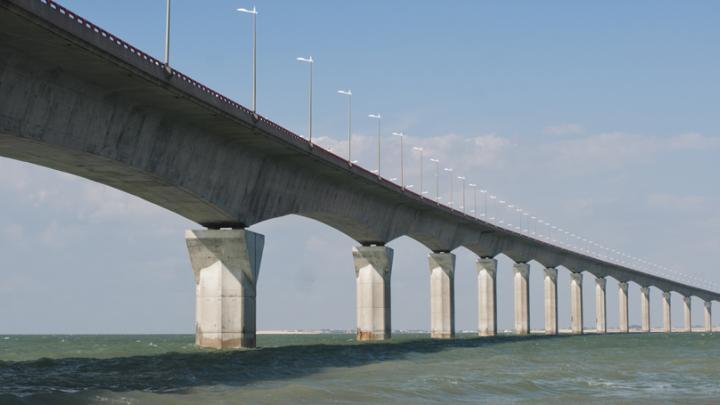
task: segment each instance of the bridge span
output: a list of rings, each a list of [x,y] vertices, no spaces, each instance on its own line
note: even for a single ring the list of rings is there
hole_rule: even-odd
[[[418,195],[329,152],[180,73],[50,0],[0,0],[0,155],[84,177],[133,194],[194,221],[207,229],[186,231],[186,239],[196,283],[196,342],[203,347],[253,347],[255,343],[255,296],[265,237],[245,229],[257,222],[292,214],[313,218],[347,234],[359,243],[353,250],[357,288],[357,339],[380,340],[391,337],[390,293],[393,252],[385,243],[406,235],[430,248],[431,332],[434,338],[454,337],[454,250],[462,245],[477,255],[479,335],[496,335],[496,256],[502,253],[514,260],[515,327],[518,334],[529,334],[529,262],[534,259],[545,267],[545,329],[548,334],[557,334],[557,267],[571,270],[572,332],[583,333],[582,306],[583,271],[596,277],[597,331],[606,333],[605,282],[609,276],[620,282],[620,331],[628,332],[628,282],[640,285],[643,330],[649,332],[649,287],[663,291],[665,331],[670,331],[670,291],[683,295],[687,330],[690,324],[690,296],[705,301],[705,330],[711,331],[711,302],[720,300],[718,293],[653,275],[561,247],[481,220]]]

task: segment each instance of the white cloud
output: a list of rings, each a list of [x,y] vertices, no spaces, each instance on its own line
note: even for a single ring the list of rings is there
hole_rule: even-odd
[[[576,135],[584,133],[584,129],[581,125],[569,123],[562,124],[549,126],[544,129],[544,133],[551,135]]]
[[[707,207],[707,198],[700,196],[684,196],[668,194],[650,194],[647,198],[647,205],[651,208],[653,208],[676,213],[696,213],[700,211],[704,211]]]

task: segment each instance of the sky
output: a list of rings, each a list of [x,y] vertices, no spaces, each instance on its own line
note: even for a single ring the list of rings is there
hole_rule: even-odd
[[[720,103],[720,25],[716,24],[720,3],[713,1],[608,1],[597,3],[566,1],[322,1],[258,0],[258,112],[293,131],[305,134],[308,67],[294,60],[299,56],[315,58],[314,139],[343,156],[347,148],[347,99],[336,93],[340,89],[353,91],[353,158],[372,170],[376,167],[376,122],[366,117],[371,113],[383,114],[383,175],[399,177],[399,143],[392,130],[406,133],[406,180],[419,189],[420,161],[412,146],[424,147],[423,190],[434,193],[435,173],[427,158],[434,157],[456,174],[556,225],[610,247],[713,283],[720,283],[720,271],[713,260],[720,249],[719,183],[720,125],[717,110]],[[0,333],[191,333],[194,329],[194,281],[184,241],[184,230],[199,227],[186,219],[130,195],[81,178],[0,157],[0,255],[3,264],[0,288]],[[313,220],[290,215],[250,226],[267,237],[258,286],[258,329],[355,329],[355,285],[351,248],[358,243],[340,232]],[[171,65],[246,106],[251,104],[251,19],[233,10],[252,6],[251,2],[230,0],[203,1],[177,0],[173,2]],[[159,59],[163,57],[164,0],[64,0],[62,4]],[[418,242],[404,236],[387,244],[395,250],[392,281],[393,329],[429,329],[429,251]],[[456,271],[456,313],[458,330],[477,329],[477,281],[473,254],[459,247]],[[499,328],[512,328],[511,260],[501,254],[498,281]],[[542,267],[531,262],[531,327],[543,328]],[[562,268],[558,281],[560,328],[569,327],[569,274]],[[594,327],[594,276],[584,273],[585,327]],[[611,279],[607,286],[609,327],[617,326],[617,283]],[[630,323],[640,323],[639,288],[630,286]],[[652,289],[652,326],[661,326],[660,292]],[[681,297],[673,293],[673,326],[682,326]],[[442,171],[441,194],[449,200],[450,175]],[[702,324],[702,303],[694,299],[693,324]],[[714,323],[720,323],[720,306],[715,303]],[[470,191],[465,202],[472,209]]]

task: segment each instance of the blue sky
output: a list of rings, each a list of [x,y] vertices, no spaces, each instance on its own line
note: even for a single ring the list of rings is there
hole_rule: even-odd
[[[718,169],[720,69],[718,3],[710,1],[550,2],[298,1],[258,1],[258,112],[295,131],[305,133],[307,67],[295,61],[296,56],[315,57],[315,137],[342,155],[347,148],[345,102],[335,91],[350,88],[354,94],[354,149],[361,164],[374,168],[374,124],[366,114],[383,113],[386,176],[398,176],[398,145],[388,132],[405,131],[411,145],[418,145],[468,179],[558,225],[609,246],[717,283],[720,279],[711,259],[720,249]],[[0,246],[6,277],[0,288],[0,333],[91,332],[193,332],[194,285],[182,233],[194,224],[143,201],[86,180],[0,158]],[[256,225],[251,229],[266,235],[267,244],[260,277],[258,328],[354,328],[354,282],[350,250],[354,242],[345,235],[310,220],[290,216]],[[179,70],[248,106],[250,98],[250,18],[233,10],[253,3],[230,0],[203,2],[175,0],[173,10],[172,64]],[[163,51],[164,1],[128,1],[68,0],[61,3],[160,59]],[[393,278],[393,326],[425,330],[429,323],[429,289],[426,248],[403,237],[389,244],[397,250]],[[475,270],[471,253],[458,250],[457,290],[458,328],[476,328]],[[500,258],[500,327],[512,326],[512,309],[509,260]],[[542,326],[542,273],[536,263],[531,273],[532,327]],[[568,272],[560,272],[561,326],[569,324]],[[593,279],[586,274],[586,325],[594,323]],[[614,281],[608,283],[609,322],[615,326],[617,294]],[[406,169],[410,183],[420,179],[417,155],[409,155]],[[631,322],[640,322],[637,287],[631,287]],[[654,325],[660,325],[659,293],[654,290]],[[680,297],[674,296],[674,323],[681,326]],[[694,323],[701,322],[700,301],[694,302]],[[431,183],[432,172],[425,171],[426,184]]]

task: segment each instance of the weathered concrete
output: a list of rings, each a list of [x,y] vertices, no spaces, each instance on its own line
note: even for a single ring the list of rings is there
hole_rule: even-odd
[[[558,270],[554,268],[545,268],[544,273],[544,303],[545,325],[545,333],[548,335],[558,335],[558,314],[557,281]]]
[[[454,338],[455,330],[454,277],[456,258],[454,254],[450,253],[433,253],[429,255],[430,281],[431,307],[431,337],[437,339],[447,339]]]
[[[393,250],[384,246],[360,246],[352,248],[356,277],[357,341],[370,341],[385,340],[391,338],[391,286],[390,282],[393,258]]]
[[[641,312],[641,331],[646,333],[650,332],[650,295],[649,287],[642,287],[641,285],[640,290]]]
[[[709,333],[713,332],[712,325],[712,302],[710,301],[704,301],[704,331]]]
[[[619,288],[618,292],[619,300],[619,331],[622,333],[629,333],[629,317],[628,294],[628,282],[621,282],[618,284]]]
[[[479,336],[495,336],[497,332],[497,291],[496,286],[497,260],[493,258],[479,258],[476,263],[478,282],[478,332]]]
[[[188,230],[185,236],[195,278],[196,290],[196,344],[203,347],[216,348],[251,348],[256,346],[256,290],[264,242],[262,235],[246,230]]]
[[[671,292],[663,292],[662,296],[663,308],[663,332],[670,333],[672,329],[671,322]]]
[[[691,302],[691,297],[683,297],[684,309],[684,331],[687,332],[692,332],[692,325]]]
[[[583,297],[582,282],[583,278],[582,273],[576,273],[574,272],[570,274],[571,277],[570,284],[571,316],[571,329],[573,334],[583,334]]]
[[[519,335],[527,335],[530,331],[529,306],[529,265],[526,263],[517,263],[513,265],[514,277],[514,306],[515,328],[515,333]]]
[[[720,294],[675,282],[564,249],[459,213],[389,182],[316,146],[177,72],[113,38],[36,0],[0,0],[0,145],[0,155],[81,176],[133,194],[210,228],[243,228],[273,218],[295,214],[321,221],[365,245],[384,243],[405,235],[425,244],[431,251],[450,251],[462,245],[482,257],[492,257],[502,252],[516,262],[536,260],[547,267],[581,268],[599,277],[612,277],[708,300],[720,300]]]
[[[606,295],[606,278],[596,278],[596,333],[607,333],[607,327],[606,312],[607,308]]]

